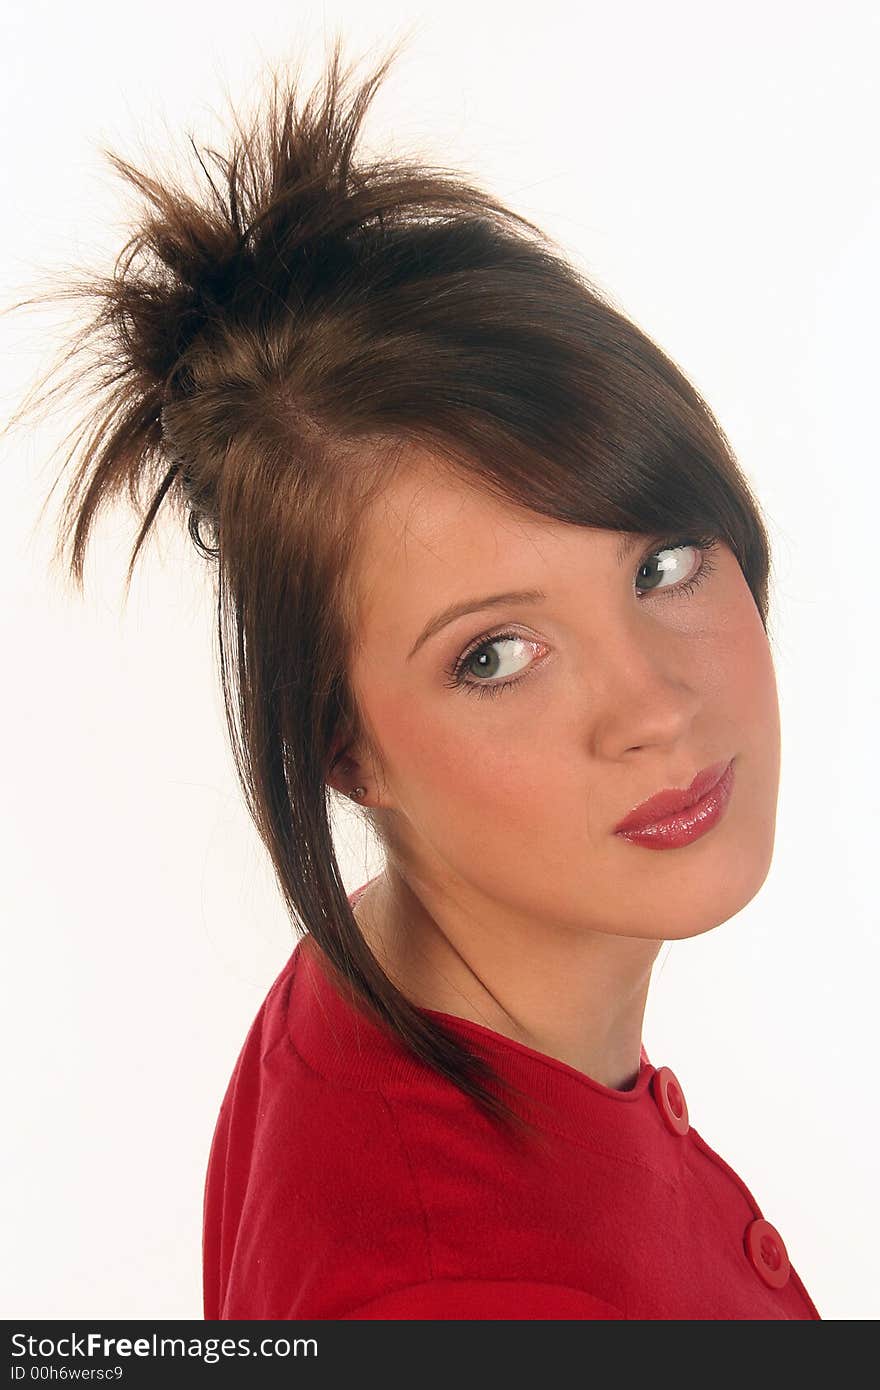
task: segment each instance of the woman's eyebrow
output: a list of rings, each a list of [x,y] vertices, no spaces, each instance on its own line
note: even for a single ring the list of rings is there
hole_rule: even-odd
[[[447,607],[430,620],[417,639],[408,655],[407,660],[412,658],[424,642],[442,628],[460,616],[504,603],[525,603],[538,602],[546,598],[545,592],[538,590],[524,590],[501,593],[476,599],[465,600]]]
[[[451,605],[436,615],[427,623],[407,656],[407,660],[411,659],[423,644],[427,640],[442,628],[459,617],[494,606],[506,604],[539,602],[547,598],[543,590],[522,590],[505,592],[478,598],[461,601]],[[639,533],[625,533],[616,551],[617,564],[622,564],[644,537]]]

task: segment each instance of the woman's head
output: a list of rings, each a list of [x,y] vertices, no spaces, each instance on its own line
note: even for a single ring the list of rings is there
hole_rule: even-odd
[[[108,278],[91,275],[67,292],[96,302],[96,314],[70,349],[71,383],[89,382],[93,401],[59,533],[79,582],[93,516],[118,491],[152,492],[131,559],[130,571],[164,498],[180,511],[201,554],[216,562],[221,671],[231,739],[245,796],[292,914],[313,936],[350,996],[494,1115],[510,1116],[491,1086],[492,1073],[394,988],[358,931],[335,859],[332,800],[364,784],[366,812],[402,872],[459,874],[522,913],[550,892],[566,921],[639,935],[659,900],[675,907],[649,920],[659,936],[693,935],[736,911],[763,880],[772,842],[776,771],[775,694],[766,636],[769,549],[758,506],[711,411],[667,356],[569,264],[537,227],[445,171],[355,158],[358,129],[394,52],[350,94],[336,43],[322,88],[307,103],[275,77],[271,102],[222,154],[207,152],[223,179],[193,191],[109,156],[150,204]],[[741,801],[724,832],[673,855],[656,855],[611,837],[610,828],[637,800],[729,755],[738,758]],[[657,544],[715,538],[714,571],[690,596],[635,591],[640,565],[654,588]],[[511,625],[519,640],[479,651],[524,679],[494,698],[446,682],[469,639]],[[426,624],[451,604],[508,589],[541,589],[542,602],[515,601],[449,623],[412,649]],[[686,546],[660,558],[675,582],[691,578],[700,554]],[[472,658],[461,679],[486,680]]]
[[[779,770],[779,732],[775,680],[767,637],[755,600],[728,540],[706,537],[701,548],[685,530],[658,537],[555,520],[493,496],[467,476],[439,465],[433,454],[414,452],[365,517],[357,563],[361,593],[348,676],[365,733],[347,752],[333,782],[342,790],[358,785],[397,874],[419,897],[463,896],[479,922],[499,916],[662,941],[693,936],[731,917],[751,899],[764,881],[772,855]],[[687,787],[700,770],[734,758],[735,781],[727,813],[712,833],[670,853],[658,853],[613,833],[625,814],[662,787]]]

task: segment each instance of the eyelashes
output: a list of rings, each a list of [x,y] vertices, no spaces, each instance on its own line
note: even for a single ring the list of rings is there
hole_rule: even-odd
[[[487,681],[466,679],[466,669],[471,660],[486,649],[505,641],[517,642],[525,646],[530,645],[529,640],[516,633],[504,631],[483,633],[466,648],[447,673],[446,685],[454,689],[462,689],[482,697],[486,695],[495,696],[513,688],[524,676],[518,675],[504,681],[497,680]],[[673,538],[654,545],[644,554],[639,566],[639,573],[651,558],[666,551],[689,547],[699,550],[701,559],[698,569],[688,580],[658,588],[657,592],[671,597],[688,596],[717,568],[712,553],[718,546],[718,536],[708,535],[699,537]],[[655,591],[649,589],[643,592],[649,594]]]

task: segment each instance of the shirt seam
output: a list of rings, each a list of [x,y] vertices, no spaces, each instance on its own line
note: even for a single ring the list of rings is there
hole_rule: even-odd
[[[385,1291],[347,1311],[347,1316],[365,1309],[376,1303],[400,1293],[409,1292],[437,1283],[446,1284],[507,1284],[517,1287],[524,1285],[563,1290],[583,1295],[600,1303],[605,1307],[620,1315],[623,1320],[629,1320],[627,1313],[619,1306],[581,1286],[541,1279],[536,1279],[519,1276],[512,1278],[483,1278],[466,1275],[458,1276],[432,1276],[428,1279],[410,1282]]]
[[[416,1169],[403,1136],[394,1105],[381,1087],[378,1092],[391,1120],[402,1153],[405,1161],[421,1215],[425,1237],[429,1279],[421,1282],[430,1282],[436,1278],[431,1232],[427,1209],[422,1194]]]

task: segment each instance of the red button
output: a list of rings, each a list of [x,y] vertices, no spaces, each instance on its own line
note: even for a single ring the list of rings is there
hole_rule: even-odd
[[[653,1094],[661,1114],[667,1126],[673,1134],[680,1136],[687,1134],[689,1127],[688,1109],[680,1085],[671,1069],[664,1066],[656,1071],[653,1078]]]
[[[745,1246],[746,1252],[753,1266],[762,1279],[772,1288],[780,1289],[788,1282],[790,1271],[790,1264],[785,1245],[780,1234],[772,1224],[763,1219],[756,1219],[745,1230]]]

